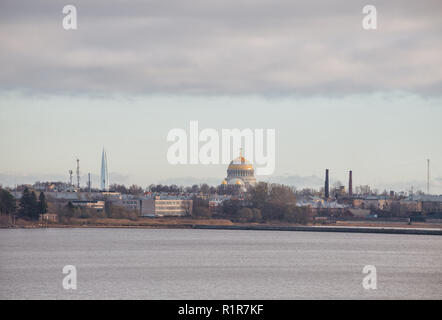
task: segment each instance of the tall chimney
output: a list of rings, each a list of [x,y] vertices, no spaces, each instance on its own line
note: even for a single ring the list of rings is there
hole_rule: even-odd
[[[349,180],[348,195],[351,197],[353,195],[352,184],[352,172],[350,169],[349,174]]]
[[[327,200],[329,197],[329,169],[326,169],[325,184],[324,195]]]

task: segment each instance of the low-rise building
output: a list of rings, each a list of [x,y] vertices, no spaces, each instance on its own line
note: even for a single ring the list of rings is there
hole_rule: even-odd
[[[347,214],[346,215],[353,217],[362,218],[366,218],[371,216],[371,210],[367,209],[360,209],[352,208],[348,208],[346,211]]]
[[[442,212],[442,196],[438,195],[412,195],[407,198],[402,200],[401,201],[401,207],[404,206],[410,207],[411,209],[410,211],[418,212],[423,214],[440,213]]]
[[[224,202],[232,199],[232,196],[230,195],[215,195],[217,196],[213,196],[208,199],[209,210],[212,214],[223,211],[222,210],[223,204]]]
[[[57,222],[58,220],[58,215],[55,213],[44,213],[46,214],[41,214],[39,220],[42,222]]]
[[[367,195],[369,196],[355,197],[353,199],[353,207],[359,209],[384,210],[386,210],[391,204],[392,200],[389,198],[385,196]]]
[[[147,199],[142,199],[140,203],[141,206],[140,211],[140,215],[148,217],[165,216],[186,216],[192,214],[193,201],[188,199],[172,197],[166,197],[162,198],[158,196],[153,198]]]
[[[313,198],[309,200],[299,201],[296,205],[300,207],[307,207],[313,216],[340,216],[344,214],[346,209],[350,206],[336,202],[338,201],[325,201],[317,197],[313,197]]]
[[[91,200],[75,200],[71,201],[72,205],[78,207],[92,209],[96,209],[94,210],[100,211],[104,210],[105,205],[105,201]]]

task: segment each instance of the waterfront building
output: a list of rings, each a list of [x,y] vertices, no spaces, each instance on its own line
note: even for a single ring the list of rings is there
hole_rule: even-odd
[[[58,222],[58,215],[55,213],[43,213],[45,214],[40,214],[39,219],[40,222]]]
[[[141,207],[140,210],[141,216],[150,217],[175,216],[187,216],[192,214],[193,204],[193,200],[175,197],[163,197],[158,196],[148,199],[142,199],[140,202]]]
[[[93,200],[73,200],[69,202],[71,202],[73,206],[78,207],[90,209],[94,209],[98,211],[103,211],[105,206],[105,201]]]

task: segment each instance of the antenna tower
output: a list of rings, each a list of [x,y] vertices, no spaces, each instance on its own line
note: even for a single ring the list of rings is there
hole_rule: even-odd
[[[427,194],[430,194],[430,159],[427,159]]]
[[[77,157],[77,168],[76,172],[77,178],[77,188],[80,188],[80,171],[79,160]]]

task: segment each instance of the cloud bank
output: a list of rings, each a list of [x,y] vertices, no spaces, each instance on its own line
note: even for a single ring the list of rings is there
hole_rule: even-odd
[[[367,1],[317,0],[309,1],[257,0],[129,1],[72,1],[78,11],[78,31],[67,31],[62,28],[62,11],[65,1],[25,0],[3,0],[0,5],[0,91],[20,90],[31,93],[101,93],[146,94],[144,93],[223,95],[251,94],[264,95],[339,95],[368,93],[380,91],[403,91],[424,95],[440,95],[442,91],[442,2],[434,0],[372,1],[378,11],[378,30],[368,31],[362,29],[362,9]]]

